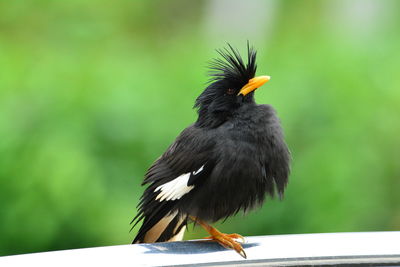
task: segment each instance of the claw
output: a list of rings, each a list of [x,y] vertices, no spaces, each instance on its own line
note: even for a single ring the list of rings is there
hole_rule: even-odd
[[[240,255],[244,258],[245,258],[246,260],[247,256],[243,248],[240,243],[236,242],[237,241],[232,240],[233,249]]]
[[[239,255],[240,255],[245,259],[247,259],[247,256],[243,248],[239,251],[238,250]]]

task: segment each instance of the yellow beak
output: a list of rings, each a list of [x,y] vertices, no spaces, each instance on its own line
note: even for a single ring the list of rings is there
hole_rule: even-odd
[[[270,80],[270,76],[260,76],[250,79],[248,83],[242,87],[238,95],[242,94],[244,96],[260,87],[264,84]]]

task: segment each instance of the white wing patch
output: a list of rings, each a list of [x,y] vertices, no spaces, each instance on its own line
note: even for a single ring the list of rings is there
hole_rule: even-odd
[[[191,174],[196,175],[202,171],[204,167],[204,165],[203,165],[196,171],[183,174],[173,180],[170,181],[164,184],[157,187],[153,192],[162,191],[157,195],[156,200],[162,201],[166,200],[166,201],[179,199],[184,195],[191,191],[194,187],[194,185],[188,186],[187,184],[189,180]]]
[[[187,193],[191,191],[194,187],[193,185],[191,186],[187,186],[188,181],[191,173],[187,173],[178,177],[173,180],[162,185],[156,188],[154,192],[160,191],[161,189],[161,192],[157,195],[156,200],[162,201],[167,200],[167,201],[171,200],[175,200],[180,198]]]

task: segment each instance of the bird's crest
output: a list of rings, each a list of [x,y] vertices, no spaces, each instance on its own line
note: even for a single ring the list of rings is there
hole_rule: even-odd
[[[247,51],[248,53],[247,64],[245,64],[242,58],[237,49],[233,48],[228,42],[228,47],[221,49],[217,49],[218,54],[222,56],[222,58],[216,58],[211,61],[208,66],[210,70],[208,74],[211,76],[210,82],[215,82],[219,81],[223,79],[227,79],[233,82],[242,83],[247,83],[250,79],[254,77],[256,72],[257,67],[256,62],[256,50],[247,43]]]

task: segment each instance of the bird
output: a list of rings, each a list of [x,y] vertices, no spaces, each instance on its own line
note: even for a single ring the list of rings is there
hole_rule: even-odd
[[[234,215],[241,211],[245,212],[260,207],[268,196],[273,197],[277,194],[282,198],[290,173],[291,154],[285,141],[281,123],[274,108],[267,104],[256,104],[254,95],[254,91],[270,80],[270,76],[255,76],[257,68],[255,48],[247,43],[247,61],[242,58],[238,50],[228,43],[226,47],[216,50],[219,56],[209,62],[208,70],[209,80],[205,89],[197,98],[194,105],[198,115],[197,120],[182,131],[175,140],[167,149],[150,167],[145,175],[142,185],[146,187],[137,207],[138,212],[131,222],[133,229],[139,222],[143,222],[132,244],[174,241],[181,241],[188,223],[192,222],[203,227],[211,235],[205,239],[216,241],[224,247],[235,251],[245,258],[247,257],[242,245],[244,238],[238,234],[225,234],[214,228],[211,224]]]

